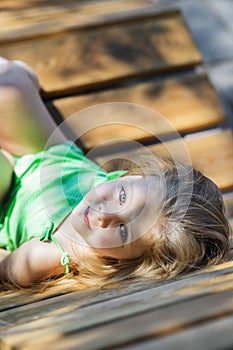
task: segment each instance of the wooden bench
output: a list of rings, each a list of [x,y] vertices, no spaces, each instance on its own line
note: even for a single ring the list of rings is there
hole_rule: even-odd
[[[202,65],[202,58],[193,41],[182,14],[177,10],[168,11],[145,0],[85,1],[49,1],[39,0],[32,8],[29,1],[4,0],[2,6],[2,22],[4,27],[0,32],[0,54],[10,59],[20,59],[26,61],[37,72],[44,90],[42,96],[48,108],[58,123],[66,122],[75,138],[80,135],[80,140],[90,156],[101,164],[106,163],[109,159],[130,156],[132,144],[142,145],[159,156],[175,156],[182,159],[183,153],[179,145],[181,140],[193,165],[215,181],[223,192],[228,217],[233,225],[233,140],[232,131],[223,127],[225,115],[214,90]],[[229,262],[168,282],[135,283],[123,288],[96,290],[67,291],[62,293],[56,289],[42,293],[16,292],[8,291],[0,293],[0,349],[83,349],[135,349],[224,349],[233,347],[232,327],[233,323],[233,261]],[[111,121],[116,112],[114,101],[128,103],[130,113],[125,120],[125,109],[117,108],[119,123],[106,125],[106,120]],[[157,120],[154,115],[146,112],[157,110],[165,119]],[[105,146],[110,134],[113,141]],[[120,137],[129,141],[118,143]],[[81,118],[69,118],[77,113]],[[145,106],[135,108],[135,104]],[[93,109],[93,104],[101,107]],[[87,125],[88,120],[94,124]]]

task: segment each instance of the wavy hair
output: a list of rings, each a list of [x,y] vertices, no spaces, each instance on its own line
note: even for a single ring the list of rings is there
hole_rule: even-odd
[[[137,281],[152,281],[169,279],[193,271],[219,263],[227,259],[229,255],[230,233],[231,229],[225,214],[225,210],[221,193],[216,184],[197,170],[188,165],[180,163],[176,164],[169,160],[156,159],[153,163],[149,160],[144,160],[140,167],[132,163],[125,163],[120,167],[128,170],[127,175],[159,176],[162,180],[164,196],[161,206],[159,220],[150,233],[150,239],[146,250],[143,255],[133,260],[125,259],[118,260],[114,258],[99,256],[94,249],[90,249],[88,258],[76,252],[77,260],[71,262],[71,273],[65,276],[40,283],[40,289],[57,286],[59,290],[65,289],[78,290],[89,287],[99,288],[120,285],[124,282]]]
[[[229,252],[230,233],[231,229],[225,214],[225,210],[221,193],[216,184],[197,170],[188,165],[180,163],[176,164],[169,160],[158,159],[153,163],[144,160],[140,167],[133,164],[122,165],[123,169],[128,169],[127,175],[160,176],[163,180],[164,199],[161,205],[159,221],[151,230],[149,243],[143,255],[133,260],[119,260],[112,258],[98,256],[94,249],[90,250],[89,257],[84,258],[77,252],[77,261],[72,261],[73,269],[69,276],[60,278],[58,282],[66,288],[70,286],[74,290],[90,287],[100,288],[106,286],[114,286],[135,280],[139,281],[168,279],[222,262],[228,258]],[[51,285],[57,284],[55,279],[48,284]],[[180,195],[180,187],[182,190]]]

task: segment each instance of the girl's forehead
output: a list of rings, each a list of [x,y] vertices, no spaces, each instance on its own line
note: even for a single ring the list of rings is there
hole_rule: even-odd
[[[135,189],[139,189],[142,188],[145,190],[154,187],[152,177],[143,176],[139,175],[127,175],[125,176],[111,181],[113,186],[115,185],[117,189],[118,188],[121,186],[126,187],[130,186]]]
[[[121,177],[117,179],[110,181],[108,182],[111,182],[113,184],[120,184],[118,183],[125,184],[123,183],[127,184],[140,183],[144,183],[144,179],[146,178],[140,175],[127,175],[122,177]]]
[[[126,176],[118,178],[113,180],[107,181],[102,182],[93,188],[92,190],[94,193],[96,188],[96,194],[98,194],[98,191],[105,190],[103,189],[114,191],[116,191],[123,187],[123,188],[127,188],[126,189],[130,187],[134,188],[138,187],[138,188],[146,185],[144,182],[144,178],[141,176],[135,176],[131,175],[133,176]]]
[[[155,197],[154,196],[157,192],[161,192],[161,185],[159,179],[155,176],[130,175],[126,175],[126,176],[106,182],[104,182],[97,186],[97,194],[99,189],[104,189],[112,191],[117,191],[123,187],[126,190],[130,190],[128,194],[132,198],[130,199],[137,198],[137,195],[140,195],[142,200],[147,201],[145,200],[151,201],[151,196]]]

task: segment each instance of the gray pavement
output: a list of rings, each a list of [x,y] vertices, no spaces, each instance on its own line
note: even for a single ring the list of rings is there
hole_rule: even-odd
[[[233,128],[233,0],[152,0],[150,1],[164,8],[179,8],[182,12],[196,44],[202,55],[204,68],[208,72],[209,78],[214,86],[225,111],[227,119],[224,126]]]

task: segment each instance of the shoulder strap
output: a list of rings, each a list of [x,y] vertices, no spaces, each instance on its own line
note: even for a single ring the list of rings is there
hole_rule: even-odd
[[[69,262],[70,264],[69,258],[69,254],[66,252],[64,250],[58,241],[54,236],[53,234],[55,226],[54,223],[51,223],[51,225],[45,229],[44,233],[41,235],[40,240],[40,241],[45,242],[51,240],[58,248],[61,252],[62,253],[60,261],[62,266],[66,267],[65,268],[64,274],[68,274],[70,272],[69,269]]]

